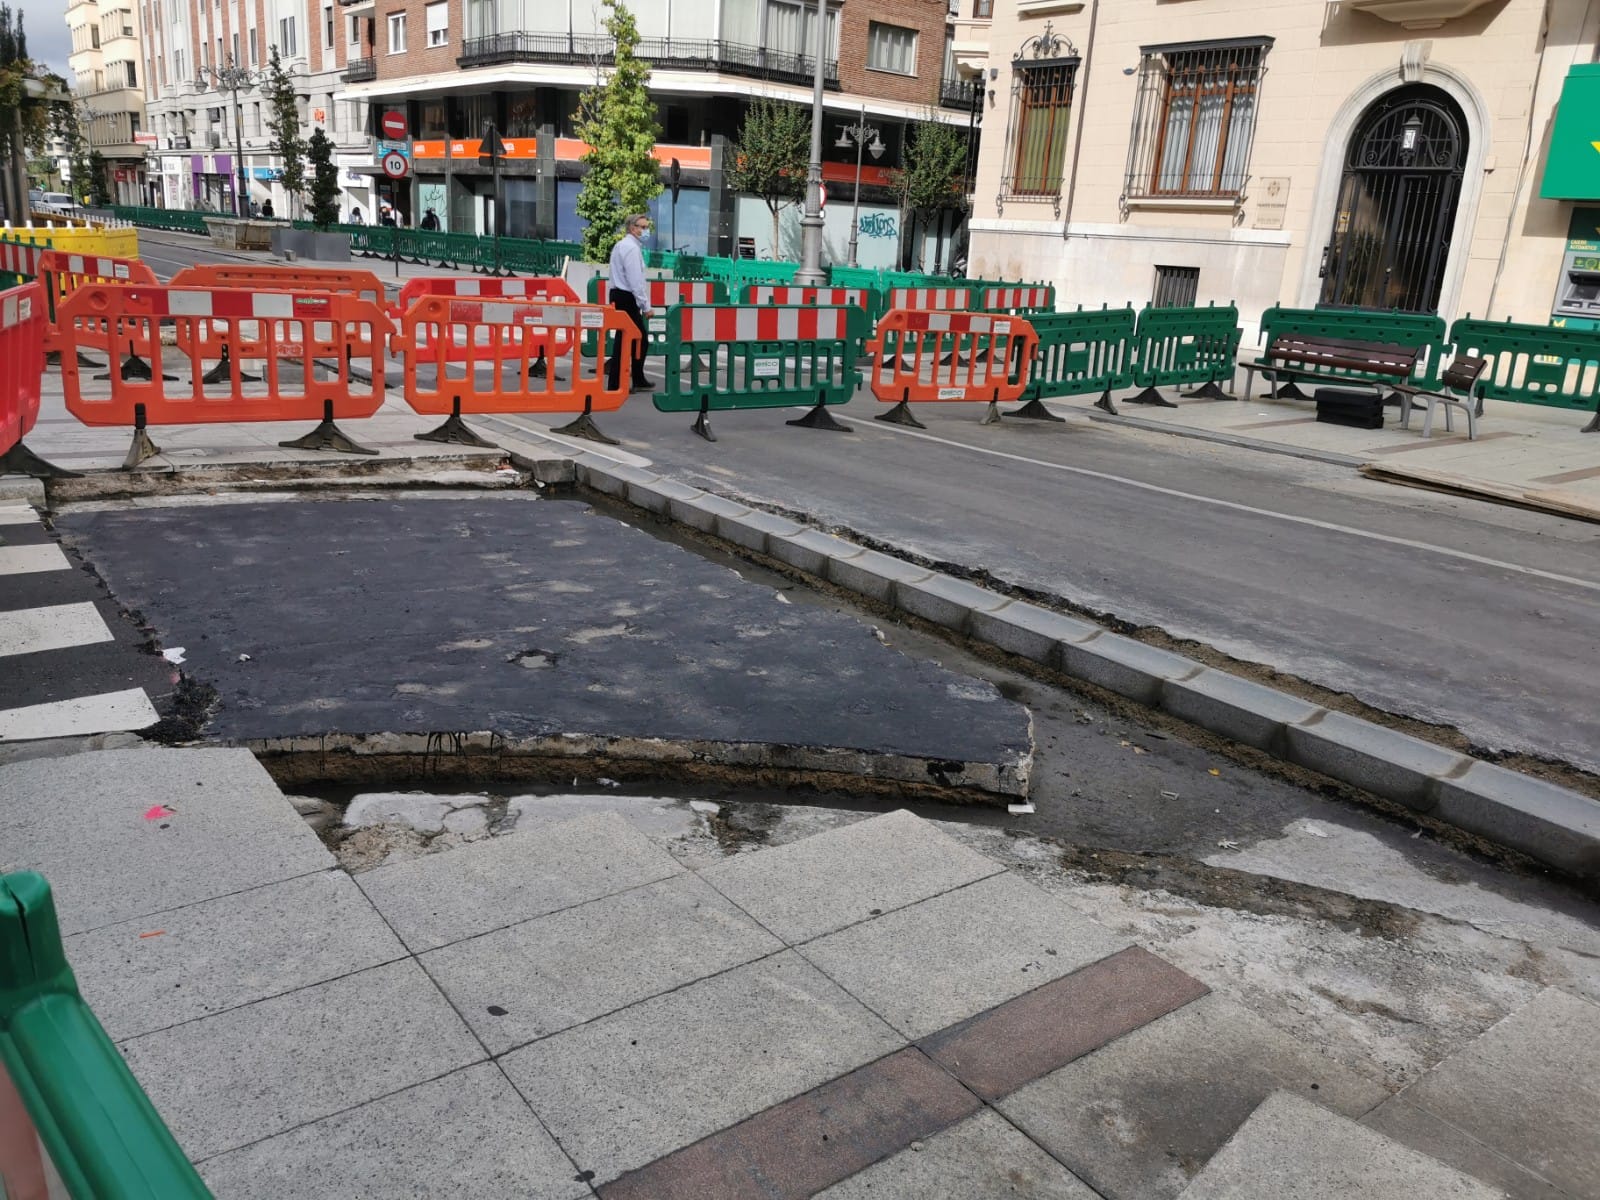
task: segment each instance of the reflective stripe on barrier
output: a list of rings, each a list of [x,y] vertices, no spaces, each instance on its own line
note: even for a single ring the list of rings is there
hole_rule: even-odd
[[[792,305],[853,306],[861,308],[867,315],[869,324],[875,323],[881,312],[882,294],[872,288],[836,286],[819,287],[773,284],[746,284],[740,291],[739,302],[744,304],[767,305]]]
[[[1165,404],[1158,388],[1183,384],[1203,384],[1202,393],[1215,398],[1224,397],[1216,383],[1233,376],[1241,333],[1236,306],[1144,308],[1137,317],[1135,362],[1131,382],[1147,390],[1133,402]]]
[[[1455,321],[1450,336],[1457,354],[1480,356],[1491,360],[1478,381],[1477,395],[1494,399],[1575,409],[1590,409],[1600,403],[1600,332],[1475,319],[1468,316]]]
[[[1034,286],[981,287],[979,291],[980,307],[986,311],[1020,312],[1051,311],[1055,310],[1055,291],[1054,286]]]
[[[1027,383],[1029,367],[1037,347],[1037,336],[1027,320],[1012,315],[895,310],[886,313],[877,326],[879,338],[892,337],[899,347],[898,355],[871,368],[871,388],[876,398],[885,403],[956,401],[1012,402],[1020,398]]]
[[[381,406],[384,394],[384,345],[392,326],[385,313],[369,300],[350,295],[162,287],[89,285],[66,297],[57,315],[56,347],[60,349],[67,409],[87,425],[172,424],[369,417]],[[127,355],[147,360],[150,379],[134,377],[126,370],[110,370],[106,388],[89,388],[75,351],[85,346],[107,350],[118,363]],[[370,382],[356,379],[351,364],[362,364]],[[174,344],[163,344],[162,327],[172,327]]]
[[[40,258],[47,248],[32,244],[0,239],[0,272],[26,277],[30,279],[37,278]]]
[[[39,277],[46,287],[52,327],[63,298],[84,285],[101,283],[157,286],[158,282],[152,270],[137,260],[66,253],[50,249],[40,254]],[[50,348],[54,348],[52,336]]]
[[[401,288],[394,311],[397,318],[409,310],[416,300],[424,296],[439,296],[469,298],[511,298],[563,303],[579,303],[579,297],[573,288],[561,277],[541,276],[521,278],[487,278],[475,276],[447,276],[410,279]]]
[[[250,289],[258,288],[282,291],[315,291],[355,295],[387,308],[386,294],[382,283],[372,271],[352,268],[318,268],[270,265],[199,264],[182,269],[169,280],[168,286],[173,288]]]
[[[886,311],[909,309],[937,311],[967,311],[973,309],[973,289],[969,286],[952,287],[892,287],[887,289],[884,300]]]
[[[722,281],[648,280],[652,312],[646,322],[647,353],[658,354],[664,351],[667,340],[666,310],[680,303],[713,304],[727,304],[729,296],[728,285]],[[609,305],[609,287],[607,279],[596,276],[589,281],[587,292],[590,303]],[[593,339],[585,338],[584,354],[593,354]]]
[[[38,417],[44,367],[44,342],[47,318],[43,284],[31,282],[0,293],[0,457],[18,445],[33,427]]]
[[[639,336],[636,325],[619,311],[594,305],[547,304],[509,299],[486,301],[424,295],[407,310],[390,345],[404,360],[406,402],[418,413],[564,412],[617,410],[629,396],[628,380],[621,380],[617,389],[605,388],[604,361],[584,362],[577,351],[582,331],[622,337],[624,361],[629,360]],[[543,371],[534,370],[543,359]]]
[[[1038,348],[1023,399],[1027,401],[1084,394],[1101,393],[1098,406],[1111,410],[1111,390],[1127,386],[1132,376],[1136,320],[1132,307],[1031,315],[1029,320],[1038,338]]]

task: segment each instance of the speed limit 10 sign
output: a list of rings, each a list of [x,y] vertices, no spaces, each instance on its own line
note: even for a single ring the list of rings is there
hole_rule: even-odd
[[[397,151],[389,151],[382,158],[382,169],[386,177],[397,180],[403,178],[407,175],[409,167],[408,161],[405,155]]]

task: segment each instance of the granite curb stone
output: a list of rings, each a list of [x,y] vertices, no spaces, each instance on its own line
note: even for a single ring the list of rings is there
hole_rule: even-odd
[[[1066,673],[1148,706],[1156,707],[1165,682],[1190,679],[1201,671],[1201,665],[1189,658],[1112,633],[1104,633],[1081,643],[1061,645],[1062,668]]]
[[[925,581],[934,575],[932,571],[876,551],[866,550],[859,556],[848,559],[832,559],[829,564],[829,578],[832,583],[885,604],[893,604],[897,584]]]
[[[961,579],[941,574],[935,574],[920,581],[907,580],[895,582],[893,594],[896,606],[908,613],[959,633],[968,633],[975,612],[992,612],[1010,603],[1009,598]]]
[[[792,536],[768,536],[768,555],[792,567],[823,579],[829,579],[833,560],[857,558],[865,552],[862,547],[817,530],[807,528]]]
[[[657,476],[652,478],[630,481],[627,490],[627,498],[629,503],[658,515],[669,516],[672,502],[696,500],[706,495],[700,490],[667,477]]]
[[[1314,704],[1216,669],[1207,668],[1183,680],[1169,679],[1162,683],[1159,705],[1176,717],[1261,750],[1282,754],[1286,725],[1306,721],[1325,710]]]
[[[768,512],[753,509],[737,516],[718,517],[716,532],[718,537],[757,553],[768,554],[768,537],[790,537],[800,532],[802,527],[797,523]]]
[[[1428,812],[1436,803],[1429,795],[1429,779],[1461,769],[1462,754],[1342,713],[1326,711],[1285,727],[1288,759],[1295,763],[1404,804],[1420,812]]]
[[[971,635],[978,640],[1049,667],[1058,667],[1060,663],[1059,646],[1063,643],[1075,644],[1091,640],[1104,632],[1099,626],[1022,601],[1018,601],[999,608],[972,612]]]
[[[749,508],[711,493],[698,492],[693,496],[670,499],[668,510],[671,519],[705,533],[714,533],[723,519],[740,517],[750,512]]]

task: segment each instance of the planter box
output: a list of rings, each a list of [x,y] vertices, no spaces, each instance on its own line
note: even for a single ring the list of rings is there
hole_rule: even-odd
[[[276,226],[272,224],[243,220],[206,217],[205,223],[213,245],[218,248],[228,249],[265,251],[271,249],[271,235]]]
[[[270,250],[279,257],[318,262],[351,262],[350,236],[346,233],[328,231],[295,229],[287,226],[276,226],[271,229]]]

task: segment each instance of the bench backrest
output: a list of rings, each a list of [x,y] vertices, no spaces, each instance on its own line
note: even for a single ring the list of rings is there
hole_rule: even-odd
[[[1486,357],[1458,354],[1447,368],[1441,373],[1441,382],[1446,388],[1463,393],[1470,393],[1489,362]]]
[[[1421,351],[1412,381],[1420,386],[1436,381],[1443,364],[1448,346],[1446,324],[1437,314],[1365,309],[1321,308],[1310,309],[1273,306],[1263,313],[1260,322],[1262,344],[1269,345],[1277,335],[1291,333],[1307,337],[1318,337],[1420,347]]]
[[[1287,362],[1298,362],[1340,371],[1359,372],[1406,378],[1412,374],[1422,348],[1391,343],[1375,343],[1291,334],[1283,334],[1274,338],[1268,352],[1270,358]]]

